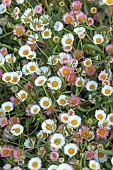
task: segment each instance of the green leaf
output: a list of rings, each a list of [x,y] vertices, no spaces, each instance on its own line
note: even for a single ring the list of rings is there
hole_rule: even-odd
[[[113,102],[113,93],[108,101],[107,100],[108,103]]]
[[[90,48],[95,50],[98,51],[102,52],[99,47],[91,44],[88,44],[88,45]]]

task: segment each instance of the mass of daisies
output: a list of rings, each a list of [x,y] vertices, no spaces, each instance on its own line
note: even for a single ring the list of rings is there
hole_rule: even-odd
[[[39,0],[1,0],[0,3],[0,170],[113,170],[113,0]]]

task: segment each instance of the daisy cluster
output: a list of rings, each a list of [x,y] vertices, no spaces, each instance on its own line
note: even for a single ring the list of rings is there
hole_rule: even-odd
[[[0,98],[0,146],[1,168],[4,170],[94,170],[109,170],[113,169],[113,0],[69,0],[61,1],[57,0],[48,2],[47,0],[40,1],[36,0],[1,0],[0,9],[0,37],[1,41],[0,46],[0,89],[1,93]]]

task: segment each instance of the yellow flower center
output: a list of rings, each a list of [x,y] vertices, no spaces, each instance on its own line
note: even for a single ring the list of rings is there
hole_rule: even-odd
[[[13,59],[12,58],[8,58],[8,62],[11,63],[12,63]]]
[[[108,5],[109,4],[112,4],[113,2],[113,0],[107,0]]]
[[[41,84],[45,81],[43,80],[41,80],[40,79],[39,84]]]
[[[13,81],[14,83],[18,81],[18,77],[14,76],[13,77],[12,83]]]
[[[66,76],[68,76],[70,73],[69,69],[63,69],[62,73]]]
[[[93,85],[90,85],[90,89],[93,90],[95,89],[95,85],[91,84]]]
[[[6,81],[10,81],[11,79],[11,77],[10,76],[6,76],[5,79]]]
[[[36,108],[32,111],[35,113],[39,112],[38,111],[38,108]]]
[[[60,99],[60,104],[63,104],[61,105],[65,104],[65,100],[64,99]]]
[[[113,116],[112,115],[109,119],[111,120],[109,121],[113,123]]]
[[[97,38],[96,41],[97,43],[101,43],[101,38]]]
[[[5,106],[5,110],[8,111],[12,108],[9,106]]]
[[[15,132],[18,133],[20,133],[20,128],[15,128]]]
[[[69,148],[68,151],[69,154],[74,154],[74,149],[73,148]]]
[[[98,114],[97,117],[100,121],[101,120],[103,119],[103,115],[102,114]]]
[[[67,16],[65,19],[66,22],[68,23],[72,22],[72,17],[71,16]]]
[[[91,168],[96,169],[97,165],[96,167],[96,164],[91,164]]]
[[[98,156],[99,158],[103,158],[104,156],[104,154],[100,152],[99,151]]]
[[[32,66],[34,65],[30,66],[30,70],[33,71],[37,70],[36,69],[36,66]]]
[[[101,136],[105,135],[106,132],[104,128],[102,128],[98,130],[98,134]]]
[[[34,161],[32,164],[33,169],[34,168],[37,168],[38,166],[38,162]]]
[[[58,82],[57,81],[53,81],[52,84],[53,87],[57,87],[58,86]]]
[[[105,94],[110,94],[110,89],[105,89]]]
[[[46,108],[49,104],[49,102],[48,101],[44,101],[43,104]]]
[[[52,130],[52,125],[51,124],[47,124],[46,127],[47,130]]]
[[[78,123],[78,121],[76,120],[72,120],[71,123],[73,125],[77,125]]]
[[[54,140],[54,142],[56,145],[60,145],[61,141],[61,139],[57,138]]]
[[[24,50],[23,53],[24,55],[28,55],[29,53],[29,51],[28,50]]]
[[[72,39],[70,38],[69,38],[66,40],[66,44],[71,44],[72,43]]]
[[[27,98],[26,97],[26,94],[22,94],[21,97],[23,99]]]
[[[49,35],[49,31],[45,31],[44,34],[45,37],[48,37]]]

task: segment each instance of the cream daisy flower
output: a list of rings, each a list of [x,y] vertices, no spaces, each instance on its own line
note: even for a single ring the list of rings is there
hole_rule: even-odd
[[[4,65],[5,59],[1,53],[0,54],[0,66]]]
[[[16,59],[16,57],[14,56],[11,55],[13,54],[7,54],[5,57],[5,61],[8,63],[13,64],[11,63],[15,63]]]
[[[109,124],[113,126],[113,113],[109,113],[111,114],[108,114],[107,119],[109,123]]]
[[[39,170],[41,168],[42,164],[41,163],[41,159],[37,157],[34,157],[30,159],[28,163],[28,168],[31,170]]]
[[[26,45],[22,46],[21,47],[19,50],[19,55],[22,57],[28,57],[30,54],[31,50],[30,46]]]
[[[110,85],[105,85],[102,89],[102,94],[105,96],[110,96],[113,92],[113,87],[109,86]]]
[[[92,64],[92,60],[88,58],[86,59],[85,59],[83,63],[85,65],[83,66],[90,67]]]
[[[40,130],[36,136],[38,139],[43,138],[41,139],[46,139],[48,136],[48,134],[42,130]]]
[[[51,29],[48,29],[48,28],[42,32],[42,38],[45,39],[51,38],[52,34]]]
[[[31,74],[35,72],[37,72],[35,71],[39,68],[38,67],[36,62],[29,62],[27,65],[27,69],[29,72]]]
[[[78,27],[73,30],[76,34],[81,34],[85,33],[86,29],[83,27]]]
[[[113,0],[103,0],[103,4],[104,3],[108,5],[113,5]]]
[[[75,83],[77,87],[80,87],[84,86],[85,82],[85,80],[81,77],[77,77],[76,82]]]
[[[74,40],[74,36],[70,33],[69,34],[65,34],[61,40],[62,45],[65,46],[71,46],[72,45]]]
[[[45,109],[49,108],[52,104],[51,98],[46,97],[42,97],[44,98],[41,98],[39,104],[40,102],[40,106],[44,109]]]
[[[48,79],[44,76],[40,76],[35,79],[35,84],[36,86],[40,86],[44,85],[47,80]]]
[[[66,123],[70,122],[69,121],[69,115],[66,113],[62,113],[60,116],[61,122]]]
[[[57,98],[57,102],[60,106],[64,106],[68,105],[67,96],[63,95],[60,95],[58,99]]]
[[[16,95],[19,99],[22,103],[23,102],[27,99],[27,95],[28,95],[24,90],[20,90]]]
[[[104,120],[106,117],[106,115],[104,111],[102,110],[96,110],[95,115],[96,119],[100,121]]]
[[[48,169],[46,170],[57,170],[57,167],[59,166],[55,165],[50,165]]]
[[[65,143],[65,139],[63,135],[59,133],[55,133],[51,138],[50,140],[51,144],[52,147],[58,149],[59,149],[63,147]]]
[[[34,105],[30,107],[30,113],[36,115],[34,114],[38,114],[40,112],[40,108],[39,105]]]
[[[57,31],[61,31],[63,28],[63,24],[61,22],[57,21],[54,26],[54,30]]]
[[[50,77],[48,80],[49,84],[48,82],[47,85],[50,89],[55,90],[57,90],[61,88],[62,84],[62,82],[60,78],[56,76],[52,76],[54,77]]]
[[[77,151],[78,151],[78,147],[73,143],[70,143],[64,146],[64,153],[70,157],[71,157],[75,155],[76,155]]]
[[[51,16],[44,14],[46,15],[42,15],[39,20],[39,22],[43,24],[45,26],[49,25],[50,17]]]
[[[25,140],[24,144],[25,148],[28,148],[29,149],[34,147],[35,141],[35,139],[33,142],[33,139],[29,138]]]
[[[73,170],[72,166],[66,163],[63,163],[59,165],[57,169],[58,170]]]
[[[43,132],[45,132],[49,134],[50,134],[55,131],[56,127],[56,126],[53,120],[49,119],[48,119],[43,122],[41,127],[42,127]]]
[[[7,83],[10,83],[12,80],[12,74],[9,72],[7,72],[2,75],[2,80]]]
[[[93,81],[88,81],[86,85],[86,89],[89,91],[93,91],[97,89],[98,85],[97,82],[92,80]]]
[[[101,34],[97,34],[93,36],[93,40],[94,44],[101,44],[104,40],[103,36]]]
[[[6,12],[6,6],[4,4],[0,4],[0,14],[2,14]]]
[[[12,103],[8,101],[9,102],[4,102],[1,106],[1,107],[5,112],[9,112],[13,110],[14,106],[13,103]]]
[[[11,132],[14,136],[18,136],[22,134],[24,129],[24,127],[22,125],[18,124],[14,124],[11,128]]]
[[[100,169],[100,165],[97,161],[93,160],[90,160],[89,163],[89,168],[93,170],[99,170]]]
[[[81,124],[81,117],[80,117],[76,115],[72,115],[74,116],[70,116],[69,121],[69,126],[74,127],[72,128],[76,128],[80,126]]]
[[[33,34],[35,35],[32,35],[29,37],[27,42],[30,44],[35,44],[37,42],[38,38],[38,34]]]

